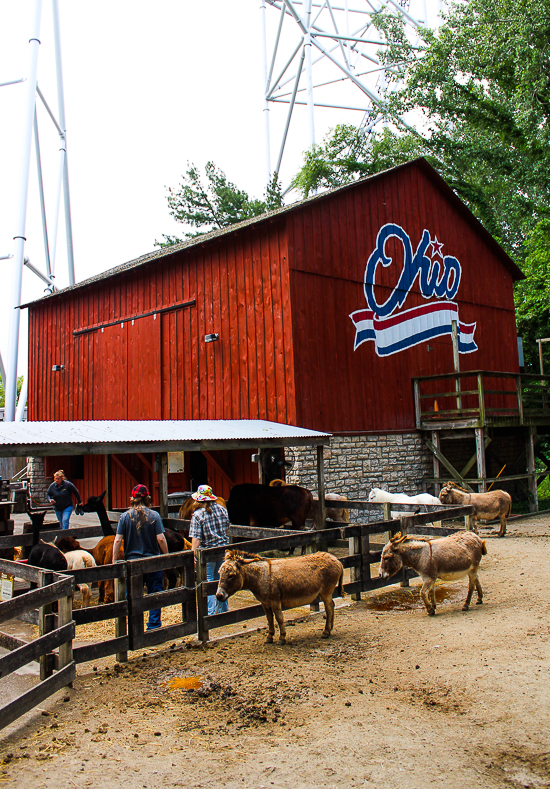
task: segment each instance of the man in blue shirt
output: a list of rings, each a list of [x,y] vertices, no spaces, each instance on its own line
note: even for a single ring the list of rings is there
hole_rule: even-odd
[[[61,529],[68,529],[69,525],[70,517],[73,511],[73,504],[72,495],[76,497],[78,504],[81,504],[81,498],[78,490],[71,482],[66,479],[63,470],[59,470],[54,473],[54,481],[48,488],[47,495],[49,502],[54,505],[55,514],[58,520],[61,525]]]
[[[129,560],[143,558],[168,553],[168,548],[165,536],[163,523],[158,513],[150,509],[151,499],[148,489],[145,485],[140,484],[133,488],[130,500],[131,505],[128,511],[122,514],[118,523],[117,532],[113,545],[113,563],[117,561],[121,546],[124,541],[124,559]],[[148,594],[164,591],[164,579],[162,571],[143,574]],[[161,626],[161,609],[150,610],[147,630],[155,629]]]

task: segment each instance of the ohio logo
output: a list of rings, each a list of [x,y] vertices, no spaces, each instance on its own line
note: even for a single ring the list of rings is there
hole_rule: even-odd
[[[392,355],[440,335],[452,335],[452,321],[457,321],[459,354],[471,353],[478,350],[474,337],[476,323],[466,324],[459,322],[458,305],[453,300],[459,288],[462,271],[459,261],[453,256],[442,254],[443,244],[435,237],[432,241],[429,231],[424,229],[420,241],[414,254],[410,238],[401,226],[389,222],[378,231],[376,247],[368,259],[364,279],[364,293],[369,309],[355,311],[349,316],[356,328],[354,350],[367,341],[374,341],[376,354],[381,357]],[[393,237],[399,239],[403,247],[403,266],[397,285],[384,303],[378,304],[375,296],[376,272],[379,264],[387,268],[392,262],[392,258],[386,255],[385,248],[387,240]],[[439,301],[431,301],[425,305],[406,310],[400,310],[418,277],[421,295],[427,300],[435,296]]]

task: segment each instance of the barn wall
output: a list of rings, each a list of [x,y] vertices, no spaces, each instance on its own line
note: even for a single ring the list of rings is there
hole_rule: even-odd
[[[294,370],[286,243],[282,221],[236,232],[202,247],[193,248],[37,304],[30,309],[30,419],[37,420],[128,419],[211,419],[260,418],[294,424],[296,420],[294,397]],[[195,305],[143,317],[136,316],[195,299]],[[204,343],[205,334],[219,333],[218,342]],[[74,336],[72,332],[96,327],[94,331]],[[54,364],[64,366],[61,372],[51,371]]]
[[[379,229],[390,222],[400,225],[410,237],[414,253],[425,228],[444,245],[441,253],[455,256],[463,267],[460,285],[454,301],[459,305],[460,323],[477,323],[474,337],[479,350],[460,356],[461,370],[480,369],[519,372],[513,293],[512,274],[475,225],[452,204],[447,194],[416,165],[333,194],[330,199],[315,201],[295,210],[289,218],[289,252],[293,309],[298,425],[326,431],[403,430],[415,428],[412,377],[453,372],[452,337],[438,336],[413,347],[382,358],[376,354],[373,341],[365,342],[354,351],[355,328],[349,314],[367,307],[363,286],[366,263],[376,246]],[[403,245],[391,238],[385,248],[395,261],[387,267],[377,265],[375,295],[378,304],[384,304],[396,286],[403,267]],[[401,307],[402,311],[429,303],[421,294],[418,277]]]

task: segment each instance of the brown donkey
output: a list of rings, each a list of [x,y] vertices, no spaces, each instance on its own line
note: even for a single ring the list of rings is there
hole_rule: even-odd
[[[264,559],[259,556],[237,551],[229,551],[225,551],[225,560],[220,569],[220,578],[216,596],[218,600],[223,601],[242,589],[250,590],[263,607],[268,621],[268,643],[272,643],[275,632],[274,615],[277,620],[280,633],[279,644],[286,644],[286,633],[282,609],[299,607],[311,603],[320,595],[325,607],[326,621],[322,637],[328,638],[333,628],[334,620],[334,603],[332,597],[334,591],[337,586],[339,596],[344,597],[342,585],[343,567],[338,559],[325,551],[288,559]]]
[[[424,582],[421,589],[421,595],[429,616],[435,615],[436,608],[434,587],[437,578],[447,581],[454,581],[468,575],[469,579],[468,594],[462,610],[468,611],[475,586],[477,593],[477,604],[481,606],[483,599],[482,589],[477,575],[481,557],[487,553],[486,544],[474,532],[464,531],[444,538],[432,539],[402,536],[400,532],[383,548],[379,574],[383,578],[391,577],[403,567],[410,567],[418,573]]]

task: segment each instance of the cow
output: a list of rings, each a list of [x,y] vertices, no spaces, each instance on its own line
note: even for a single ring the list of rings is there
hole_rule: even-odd
[[[506,533],[506,519],[510,516],[512,505],[512,498],[508,492],[501,490],[497,490],[486,493],[469,493],[453,482],[449,482],[441,491],[439,497],[443,504],[458,504],[464,506],[470,505],[474,507],[473,520],[473,529],[477,534],[477,519],[488,520],[499,518],[500,526],[498,537],[504,537]]]
[[[477,592],[477,604],[481,606],[483,599],[482,589],[477,575],[481,557],[487,553],[485,542],[480,539],[478,535],[470,531],[462,531],[450,536],[437,539],[402,536],[400,532],[392,538],[382,551],[379,573],[379,577],[388,578],[396,574],[403,567],[413,568],[423,580],[421,595],[429,616],[435,615],[436,607],[434,586],[437,578],[447,581],[454,581],[468,575],[469,583],[467,597],[462,610],[468,611],[474,588]]]
[[[281,526],[291,520],[294,530],[303,530],[307,517],[313,517],[313,498],[310,490],[294,485],[289,485],[274,487],[251,483],[242,483],[234,486],[231,490],[227,505],[230,522],[237,525],[275,527]]]
[[[268,621],[268,632],[267,643],[272,643],[275,632],[274,615],[277,620],[280,635],[279,644],[286,644],[286,630],[284,625],[283,608],[292,608],[310,604],[320,595],[325,607],[326,618],[322,638],[328,638],[334,625],[334,603],[332,598],[334,590],[338,586],[338,595],[343,598],[343,567],[338,559],[326,552],[319,552],[299,557],[284,559],[266,559],[254,554],[228,550],[219,571],[220,575],[216,598],[221,601],[226,601],[230,596],[243,589],[250,590],[263,607]]]

